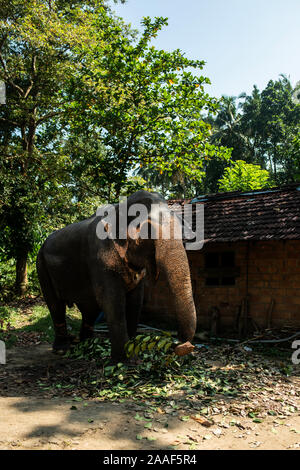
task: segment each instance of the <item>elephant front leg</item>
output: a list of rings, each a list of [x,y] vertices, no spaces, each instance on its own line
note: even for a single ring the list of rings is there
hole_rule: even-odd
[[[111,358],[113,362],[125,362],[127,358],[125,351],[125,345],[129,338],[128,337],[126,317],[126,300],[125,293],[116,291],[113,295],[106,299],[103,306],[106,316],[109,333],[111,344]]]
[[[144,281],[141,281],[139,285],[133,290],[127,293],[126,302],[126,314],[127,326],[129,338],[132,338],[136,336],[137,328],[142,308],[144,296]]]

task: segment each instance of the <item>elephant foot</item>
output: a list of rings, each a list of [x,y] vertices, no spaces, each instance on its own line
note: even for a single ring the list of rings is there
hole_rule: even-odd
[[[94,337],[94,330],[93,326],[92,326],[85,324],[81,327],[80,334],[80,340],[81,342]]]
[[[78,343],[78,339],[74,336],[73,335],[69,335],[67,336],[56,336],[52,347],[52,350],[54,354],[63,355],[69,350],[72,345],[76,345]]]

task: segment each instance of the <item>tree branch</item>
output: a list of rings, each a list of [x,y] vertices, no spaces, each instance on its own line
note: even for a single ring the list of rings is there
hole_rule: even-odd
[[[6,78],[9,84],[11,84],[19,93],[22,97],[24,94],[24,90],[19,86],[13,82],[9,75],[9,73],[6,64],[4,60],[1,51],[0,54],[0,62],[2,65],[4,71],[6,75]]]
[[[1,40],[0,43],[0,50],[1,50],[8,36],[8,34],[5,34]]]
[[[21,127],[21,124],[18,123],[14,121],[12,121],[8,119],[1,117],[0,116],[0,121],[6,122],[12,125],[17,127]]]
[[[52,117],[62,114],[62,111],[58,111],[54,112],[51,112],[43,116],[36,121],[36,125],[38,125],[43,122]]]
[[[36,74],[36,58],[35,54],[32,58],[32,77],[34,78]],[[34,84],[34,83],[33,79],[30,79],[30,84],[27,89],[25,93],[24,98],[26,99],[30,92]]]

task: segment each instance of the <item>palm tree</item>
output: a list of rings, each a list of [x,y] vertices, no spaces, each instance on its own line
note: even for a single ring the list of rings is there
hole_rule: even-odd
[[[244,159],[242,160],[247,160],[248,156],[248,142],[247,137],[243,134],[241,126],[242,115],[239,111],[239,106],[237,103],[237,98],[233,96],[223,96],[222,99],[220,109],[216,117],[213,122],[213,128],[212,141],[213,143],[232,148],[232,160],[234,161]]]

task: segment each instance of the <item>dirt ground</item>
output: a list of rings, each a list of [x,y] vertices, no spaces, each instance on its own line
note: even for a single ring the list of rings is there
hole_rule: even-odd
[[[293,376],[280,381],[281,392],[277,394],[271,388],[268,396],[262,394],[262,400],[266,402],[266,410],[270,408],[270,403],[279,403],[282,409],[288,409],[284,406],[293,405],[293,412],[280,412],[270,415],[266,412],[263,420],[254,420],[243,410],[243,406],[239,403],[227,406],[223,399],[218,403],[214,402],[213,415],[209,420],[183,416],[176,408],[168,407],[151,412],[145,411],[145,407],[133,400],[128,400],[122,403],[103,401],[88,397],[83,390],[80,397],[71,392],[58,390],[57,394],[50,393],[47,387],[39,388],[49,378],[49,374],[60,376],[76,369],[78,374],[87,365],[83,362],[76,362],[53,355],[49,344],[40,344],[29,347],[15,347],[8,351],[6,365],[0,365],[0,449],[89,449],[114,450],[143,449],[147,450],[168,449],[184,450],[193,449],[300,449],[299,377]]]

